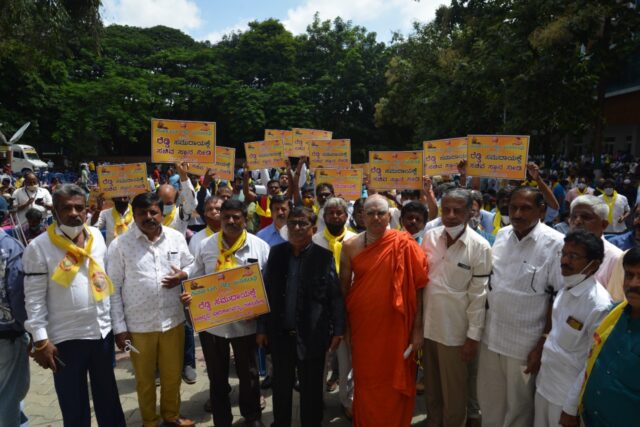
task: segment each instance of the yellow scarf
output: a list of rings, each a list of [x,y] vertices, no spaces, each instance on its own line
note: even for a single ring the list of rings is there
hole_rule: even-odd
[[[614,191],[611,197],[607,196],[603,191],[602,195],[603,199],[609,208],[608,219],[609,224],[612,225],[613,223],[613,211],[614,205],[618,195],[618,194],[614,189]]]
[[[214,232],[208,225],[205,229],[205,233],[207,237],[213,236]]]
[[[243,230],[242,234],[230,248],[225,250],[223,244],[223,234],[221,231],[218,235],[218,246],[219,254],[216,267],[216,271],[222,271],[230,269],[236,267],[237,263],[236,259],[234,255],[236,251],[242,247],[246,241],[247,235],[246,230]]]
[[[83,249],[77,246],[65,236],[55,233],[55,223],[48,226],[47,231],[49,238],[55,246],[67,252],[56,268],[51,277],[53,281],[66,288],[70,286],[79,270],[85,259],[89,259],[89,281],[95,301],[101,301],[105,296],[110,296],[114,291],[114,287],[110,279],[97,261],[91,256],[91,252],[93,241],[93,236],[89,229],[85,226],[85,230],[88,236]]]
[[[339,236],[335,236],[331,234],[327,228],[324,228],[323,234],[329,245],[329,250],[333,253],[336,266],[336,272],[340,273],[339,272],[340,258],[342,246],[342,242],[346,234],[346,228],[343,228],[342,232]]]
[[[194,189],[194,190],[197,194],[201,188],[201,185],[198,183]]]
[[[174,220],[177,210],[175,203],[171,212],[165,216],[164,216],[162,224],[165,226],[170,227],[172,224]]]
[[[262,206],[260,204],[258,200],[256,203],[256,212],[259,216],[269,218],[271,218],[270,204],[271,198],[269,195],[267,198],[266,206],[266,210],[263,210]]]
[[[128,212],[123,218],[114,206],[112,209],[112,216],[114,220],[114,237],[116,237],[127,231],[129,225],[133,220],[132,208],[130,204],[128,206]]]
[[[593,344],[588,357],[585,375],[580,395],[580,402],[582,402],[583,395],[585,391],[589,376],[602,348],[619,320],[628,303],[626,300],[619,304],[607,315],[596,329],[593,336]]]
[[[494,217],[493,224],[493,228],[492,235],[496,235],[500,228],[501,228],[502,222],[501,220],[502,218],[499,210],[496,210]]]

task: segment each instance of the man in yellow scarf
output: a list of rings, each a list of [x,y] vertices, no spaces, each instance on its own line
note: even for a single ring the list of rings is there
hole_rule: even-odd
[[[85,193],[78,185],[66,184],[57,188],[53,196],[53,209],[56,220],[47,231],[33,240],[25,250],[23,258],[25,277],[25,305],[28,318],[24,326],[33,338],[33,357],[39,365],[54,372],[55,387],[65,424],[91,426],[88,382],[90,376],[95,413],[98,424],[112,426],[126,424],[120,402],[112,364],[114,355],[114,339],[110,309],[110,297],[114,290],[110,278],[105,274],[104,265],[106,246],[99,230],[85,225],[86,217]]]
[[[616,234],[623,233],[627,228],[625,221],[626,217],[631,213],[628,200],[624,195],[618,193],[614,188],[614,182],[610,179],[606,179],[603,184],[603,193],[598,197],[606,203],[609,208],[608,222],[609,223],[604,233],[614,233]]]
[[[614,306],[595,331],[593,335],[593,343],[584,371],[579,375],[585,380],[571,391],[568,398],[576,408],[580,402],[580,419],[574,414],[562,412],[560,424],[565,427],[578,427],[581,421],[586,427],[624,427],[637,424],[640,395],[638,387],[640,379],[640,248],[636,247],[629,250],[623,258],[624,278],[623,287],[627,300]]]
[[[203,218],[206,224],[205,228],[199,231],[190,238],[189,245],[190,251],[194,256],[199,249],[200,243],[205,239],[220,231],[221,229],[221,207],[224,200],[220,197],[215,195],[208,197],[204,202],[202,219]]]
[[[334,197],[324,201],[323,212],[325,229],[314,234],[313,239],[314,243],[332,252],[336,265],[336,270],[339,274],[340,256],[343,242],[357,235],[346,228],[348,216],[348,205],[344,199]],[[351,349],[347,342],[342,341],[337,350],[332,356],[331,364],[332,374],[327,383],[327,391],[334,391],[338,382],[340,388],[339,393],[344,412],[350,419],[353,397],[353,381],[351,373]]]
[[[113,240],[128,230],[133,224],[133,213],[129,203],[130,201],[128,196],[122,197],[116,197],[112,198],[114,206],[103,210],[104,202],[104,198],[101,194],[97,199],[96,209],[92,213],[90,224],[95,227],[101,230],[105,230],[106,242],[108,247]]]
[[[239,407],[247,427],[263,427],[261,420],[260,393],[256,354],[256,320],[243,320],[209,329],[199,334],[201,344],[210,381],[210,395],[214,425],[222,427],[231,427],[233,420],[229,395],[231,391],[229,384],[230,346],[233,350],[236,371],[240,382]],[[247,216],[247,207],[241,201],[229,199],[221,204],[221,231],[202,241],[196,253],[194,265],[189,273],[189,277],[197,277],[257,262],[261,269],[265,266],[269,252],[269,245],[259,238],[246,232]],[[190,302],[190,294],[182,293],[182,300],[187,306]]]

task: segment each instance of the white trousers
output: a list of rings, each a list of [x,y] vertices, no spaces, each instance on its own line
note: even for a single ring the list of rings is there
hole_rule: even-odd
[[[533,424],[534,410],[535,376],[522,373],[526,367],[526,362],[493,352],[483,343],[480,348],[477,385],[478,396],[482,417],[483,427],[529,427]]]
[[[353,392],[354,390],[352,368],[351,347],[342,339],[337,349],[337,353],[339,369],[339,397],[342,405],[347,408],[351,409],[353,401]]]
[[[559,426],[559,422],[562,411],[562,406],[557,405],[550,402],[539,393],[536,391],[535,398],[535,410],[534,427],[555,427]]]

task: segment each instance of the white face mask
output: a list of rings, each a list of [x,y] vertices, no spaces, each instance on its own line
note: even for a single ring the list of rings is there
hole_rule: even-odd
[[[605,187],[604,192],[607,196],[612,196],[614,191],[613,188],[606,188]]]
[[[571,288],[583,282],[588,276],[582,272],[586,269],[591,265],[590,261],[579,273],[567,276],[563,276],[563,280],[565,287],[570,288]]]
[[[501,218],[501,222],[505,225],[510,225],[510,220],[509,216],[502,216]]]
[[[450,227],[445,226],[445,230],[449,236],[449,237],[453,239],[457,238],[461,234],[467,224],[463,223],[456,226]]]
[[[83,231],[85,225],[71,226],[66,225],[62,224],[57,225],[63,233],[68,237],[73,240],[74,239]]]
[[[409,200],[405,200],[402,202],[402,206],[405,206],[413,200],[407,199]]]
[[[38,187],[38,185],[29,185],[31,186],[27,186],[26,189],[30,191],[37,191]]]
[[[581,191],[585,189],[586,187],[586,183],[578,183],[577,185],[578,189],[582,190]]]
[[[175,206],[174,204],[169,204],[171,205],[163,205],[163,216],[165,216],[171,213],[173,210]]]
[[[480,219],[476,217],[471,217],[469,221],[469,225],[472,229],[476,230],[480,224]]]

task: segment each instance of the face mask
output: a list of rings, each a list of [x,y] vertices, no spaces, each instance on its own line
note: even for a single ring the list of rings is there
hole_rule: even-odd
[[[501,219],[502,223],[506,225],[510,225],[510,219],[508,215],[506,216],[502,216]]]
[[[469,221],[469,225],[473,230],[477,229],[480,223],[480,222],[479,218],[473,217],[471,217]]]
[[[459,236],[464,229],[465,228],[465,224],[463,223],[456,226],[450,227],[445,226],[445,230],[449,236],[453,239]]]
[[[567,276],[563,276],[563,280],[565,287],[570,288],[575,286],[583,282],[587,277],[587,275],[583,273],[585,269],[587,269],[591,263],[590,261],[579,273],[572,275]]]
[[[173,210],[174,208],[174,204],[170,204],[168,205],[163,205],[163,216],[169,215]]]
[[[629,184],[632,182],[628,179],[625,179],[623,182],[623,183],[628,185]]]
[[[73,240],[74,239],[83,231],[84,227],[84,225],[73,226],[63,225],[65,224],[60,224],[58,225],[61,231],[67,236]]]
[[[402,202],[402,206],[405,206],[411,202],[413,200],[408,199],[410,200],[406,200]]]
[[[612,196],[614,191],[613,188],[606,188],[605,187],[604,192],[607,196]]]
[[[578,183],[577,187],[582,191],[583,190],[586,188],[586,184],[584,183]]]
[[[26,189],[30,191],[37,191],[38,187],[37,185],[29,185],[31,186],[27,186]]]

